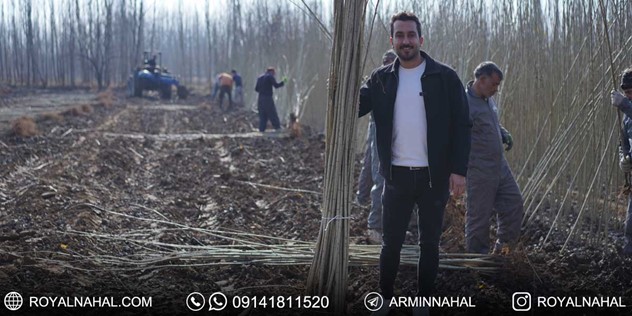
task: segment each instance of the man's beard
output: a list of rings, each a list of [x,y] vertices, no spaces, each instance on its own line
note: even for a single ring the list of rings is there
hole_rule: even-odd
[[[397,51],[399,59],[403,61],[408,61],[412,60],[416,58],[416,54],[418,54],[418,50],[415,49],[415,47],[406,45],[408,46],[401,46]],[[406,48],[411,48],[408,52],[404,50]]]

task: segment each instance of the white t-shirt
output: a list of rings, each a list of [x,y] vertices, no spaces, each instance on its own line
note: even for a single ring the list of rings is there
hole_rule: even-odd
[[[425,60],[418,66],[411,69],[399,67],[399,79],[396,99],[394,109],[393,136],[392,155],[392,165],[398,166],[419,167],[428,167],[427,133],[427,126],[425,105],[422,93],[421,77],[425,70],[426,64]]]

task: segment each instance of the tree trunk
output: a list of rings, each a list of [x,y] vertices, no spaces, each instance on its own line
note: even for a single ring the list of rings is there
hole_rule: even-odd
[[[134,50],[132,58],[133,62],[132,66],[136,66],[141,55],[141,50],[144,43],[144,19],[145,13],[144,11],[143,0],[141,0],[138,9],[138,13],[136,13],[136,4],[134,4],[135,23],[135,27]]]
[[[67,21],[65,22],[69,30],[69,35],[67,44],[68,46],[68,56],[67,60],[68,62],[68,66],[70,86],[74,88],[76,82],[75,71],[76,61],[75,63],[76,54],[77,36],[76,29],[72,20],[71,4],[69,2],[67,9]]]
[[[209,9],[210,5],[209,4],[209,0],[206,0],[205,7],[205,24],[207,41],[209,58],[208,57],[209,65],[208,70],[209,68],[210,72],[207,76],[207,82],[211,82],[214,77],[215,73],[215,64],[213,50],[213,39],[211,31],[211,19]]]
[[[105,16],[105,28],[104,33],[103,54],[101,57],[101,62],[105,84],[108,86],[111,84],[111,60],[115,59],[112,55],[113,23],[113,0],[104,0]],[[100,91],[104,86],[99,86]]]
[[[7,49],[9,37],[6,30],[8,28],[5,24],[7,20],[5,15],[6,11],[5,7],[4,2],[0,2],[0,38],[7,40],[0,41],[0,81],[6,81],[10,80],[10,71],[7,56],[10,50]]]
[[[34,43],[34,39],[32,19],[32,7],[30,1],[24,1],[24,17],[26,42],[27,64],[27,86],[29,86],[35,82],[36,78],[37,66]]]

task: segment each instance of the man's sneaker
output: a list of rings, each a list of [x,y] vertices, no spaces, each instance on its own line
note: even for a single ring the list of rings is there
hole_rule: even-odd
[[[382,234],[381,230],[375,229],[369,229],[367,232],[368,237],[371,244],[382,244]]]

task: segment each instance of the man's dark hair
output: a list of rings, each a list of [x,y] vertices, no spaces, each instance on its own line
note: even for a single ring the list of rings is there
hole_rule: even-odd
[[[622,72],[621,79],[621,88],[622,90],[626,90],[632,88],[632,68],[627,68]]]
[[[403,11],[396,14],[392,16],[390,26],[390,32],[391,38],[394,34],[394,30],[393,28],[395,21],[413,21],[417,24],[416,25],[418,36],[421,36],[421,24],[418,18],[414,13],[410,12]]]
[[[497,74],[500,80],[503,80],[503,73],[498,66],[494,63],[490,61],[485,61],[478,65],[474,71],[474,77],[477,79],[484,75],[490,77],[495,73],[496,74]]]

